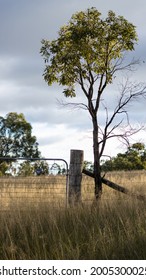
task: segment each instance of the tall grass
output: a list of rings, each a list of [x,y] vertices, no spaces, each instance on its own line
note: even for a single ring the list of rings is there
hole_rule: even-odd
[[[146,205],[136,200],[131,199],[127,200],[107,201],[102,201],[96,205],[92,206],[78,206],[66,209],[64,208],[54,210],[46,207],[45,211],[30,209],[26,211],[15,210],[15,212],[2,212],[0,218],[0,259],[10,260],[21,259],[36,259],[40,260],[45,259],[62,260],[69,259],[75,259],[80,260],[87,259],[146,259]]]
[[[36,259],[41,260],[47,259],[56,260],[74,259],[78,260],[101,259],[146,259],[146,203],[109,189],[107,186],[104,186],[103,197],[99,203],[87,203],[86,199],[90,197],[90,202],[94,194],[93,181],[85,179],[83,180],[86,184],[83,188],[83,195],[85,199],[82,205],[77,205],[74,207],[63,207],[56,202],[56,206],[53,195],[53,201],[54,205],[50,206],[48,202],[53,193],[48,192],[47,198],[47,183],[39,181],[38,186],[34,180],[32,185],[24,186],[24,180],[22,179],[22,185],[17,184],[15,188],[13,180],[13,185],[2,185],[4,180],[1,180],[1,201],[7,206],[4,211],[0,211],[0,259],[7,260],[23,259],[34,260]],[[146,172],[123,173],[123,172],[119,174],[117,173],[107,174],[109,179],[136,192],[146,195]],[[53,189],[54,179],[52,179],[50,189]],[[20,203],[9,203],[12,201],[19,201],[20,198]],[[28,203],[29,198],[33,203]],[[60,192],[61,183],[60,188],[55,191]],[[45,196],[47,203],[44,203]],[[37,202],[39,197],[40,203]]]

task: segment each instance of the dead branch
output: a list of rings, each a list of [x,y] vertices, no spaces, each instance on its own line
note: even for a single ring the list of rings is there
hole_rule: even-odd
[[[111,117],[109,117],[108,110],[106,106],[104,106],[106,114],[106,121],[104,129],[104,131],[100,130],[99,131],[101,135],[99,143],[99,145],[101,145],[100,153],[100,157],[102,156],[105,146],[107,140],[112,138],[114,137],[123,139],[126,143],[130,143],[128,138],[132,136],[145,128],[142,124],[139,128],[134,128],[130,123],[129,115],[127,106],[128,107],[132,102],[139,100],[141,98],[146,98],[146,86],[142,83],[131,83],[127,77],[125,84],[121,84],[121,93],[119,98],[118,103],[115,108]],[[125,117],[111,128],[110,128],[117,116],[122,115],[126,116],[126,120],[125,124],[126,125],[121,128],[124,128],[123,131],[116,133],[116,130],[122,127],[121,126],[124,121]]]

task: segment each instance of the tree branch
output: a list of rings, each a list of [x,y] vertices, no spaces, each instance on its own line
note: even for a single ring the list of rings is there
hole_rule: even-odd
[[[141,97],[145,98],[146,96],[146,86],[140,83],[138,84],[129,83],[129,80],[127,79],[125,84],[123,85],[122,83],[122,89],[120,97],[117,105],[112,115],[109,120],[108,110],[106,106],[105,108],[106,114],[106,123],[104,129],[102,133],[102,138],[99,142],[98,144],[101,145],[100,153],[100,157],[102,156],[105,146],[107,139],[109,139],[114,137],[123,138],[127,143],[129,137],[143,129],[143,125],[141,128],[137,129],[132,128],[130,124],[129,117],[129,115],[125,107],[130,103],[136,100]],[[126,116],[126,121],[128,129],[129,130],[124,132],[126,133],[118,134],[113,134],[114,131],[122,125],[123,119],[115,125],[109,130],[110,125],[112,124],[115,119],[119,114],[125,114]]]

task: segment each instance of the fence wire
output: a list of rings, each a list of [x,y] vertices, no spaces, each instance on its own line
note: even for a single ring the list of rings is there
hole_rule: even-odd
[[[7,210],[15,208],[18,208],[39,207],[43,208],[46,204],[54,206],[63,205],[67,204],[66,203],[66,176],[58,176],[50,175],[45,178],[43,177],[36,178],[32,177],[25,178],[27,177],[21,178],[0,178],[0,210]]]
[[[53,207],[64,206],[67,204],[68,184],[68,166],[67,162],[63,159],[37,158],[0,158],[0,163],[4,162],[8,163],[8,167],[7,171],[5,175],[0,177],[0,210],[21,209],[28,209],[28,207],[32,207],[43,208],[52,205]]]

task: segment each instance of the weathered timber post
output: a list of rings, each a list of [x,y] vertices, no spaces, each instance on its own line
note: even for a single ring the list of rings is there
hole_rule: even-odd
[[[69,177],[69,186],[68,201],[70,205],[72,205],[81,202],[81,189],[82,173],[84,157],[84,152],[81,150],[71,150],[70,153],[70,160]]]

